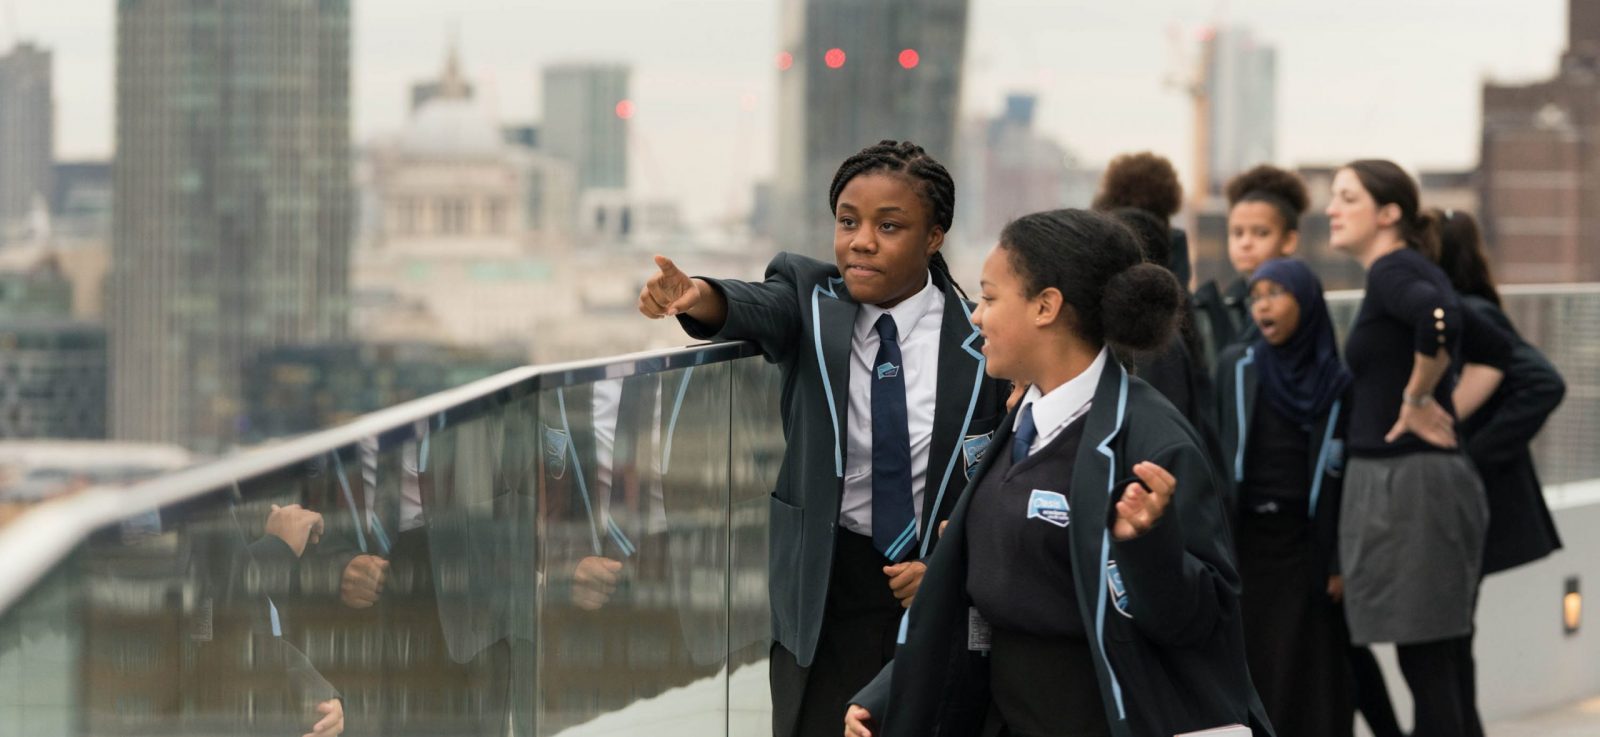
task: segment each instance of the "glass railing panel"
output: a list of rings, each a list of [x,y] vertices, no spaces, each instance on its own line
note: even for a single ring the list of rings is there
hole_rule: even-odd
[[[549,389],[538,394],[537,432],[542,535],[540,556],[545,594],[539,620],[537,734],[722,734],[726,733],[728,632],[730,364],[722,363]]]
[[[771,616],[768,592],[768,519],[770,499],[783,459],[785,446],[780,418],[781,374],[777,368],[758,359],[746,359],[732,364],[731,475],[730,537],[732,545],[729,595],[730,631],[729,735],[765,734],[771,730],[771,704],[767,664],[771,646]]]

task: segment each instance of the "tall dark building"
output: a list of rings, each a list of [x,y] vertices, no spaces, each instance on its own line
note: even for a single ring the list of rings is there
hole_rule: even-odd
[[[29,43],[23,43],[0,55],[0,225],[13,224],[27,217],[36,203],[48,200],[52,193],[53,140],[52,53]]]
[[[832,219],[827,207],[827,191],[837,166],[851,154],[882,139],[913,140],[942,162],[953,163],[969,0],[784,0],[779,61],[779,159],[774,191],[777,223],[775,239],[779,246],[831,260]]]
[[[223,448],[237,437],[245,410],[241,386],[245,366],[261,351],[279,345],[341,338],[346,330],[349,251],[354,229],[350,116],[350,0],[121,0],[117,7],[117,114],[109,323],[112,352],[112,434],[119,439],[178,443],[203,449]]]
[[[1499,279],[1511,282],[1559,282],[1600,280],[1600,260],[1593,245],[1600,240],[1600,156],[1594,154],[1600,144],[1600,0],[1569,0],[1569,42],[1555,77],[1527,85],[1484,84],[1482,92],[1483,124],[1479,187],[1479,197],[1488,243]]]

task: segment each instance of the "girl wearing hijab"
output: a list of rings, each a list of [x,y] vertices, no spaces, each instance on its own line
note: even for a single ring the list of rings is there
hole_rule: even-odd
[[[1222,437],[1228,470],[1240,494],[1235,532],[1242,587],[1241,612],[1251,676],[1273,725],[1283,737],[1351,735],[1354,711],[1346,649],[1347,634],[1340,605],[1343,588],[1337,565],[1337,528],[1343,465],[1343,443],[1350,375],[1338,356],[1333,326],[1318,278],[1304,262],[1278,257],[1261,264],[1250,276],[1247,300],[1258,334],[1252,343],[1232,345],[1221,353],[1217,378],[1223,410]]]

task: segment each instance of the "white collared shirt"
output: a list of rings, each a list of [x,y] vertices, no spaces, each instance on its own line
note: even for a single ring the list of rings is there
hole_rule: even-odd
[[[913,504],[919,527],[930,456],[936,395],[940,336],[946,297],[929,276],[923,289],[888,310],[872,305],[862,305],[855,321],[849,367],[850,394],[847,420],[845,480],[839,522],[846,530],[870,537],[872,533],[872,403],[873,367],[881,341],[874,325],[886,311],[895,322],[902,356],[911,457]]]
[[[1042,394],[1037,386],[1030,386],[1023,399],[1024,406],[1031,404],[1033,408],[1033,419],[1038,433],[1028,450],[1030,456],[1053,441],[1071,422],[1086,414],[1092,406],[1092,400],[1110,353],[1104,346],[1089,367],[1077,376],[1046,394]],[[1019,411],[1012,427],[1014,432],[1021,418]]]

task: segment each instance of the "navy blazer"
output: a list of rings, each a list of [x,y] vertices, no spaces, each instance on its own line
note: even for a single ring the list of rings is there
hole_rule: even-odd
[[[1320,564],[1316,569],[1332,575],[1338,573],[1337,534],[1342,494],[1345,429],[1348,423],[1347,392],[1311,427],[1306,482],[1309,486],[1308,514],[1312,520],[1316,559]],[[1242,484],[1250,439],[1250,433],[1260,393],[1254,345],[1236,344],[1220,354],[1217,375],[1218,402],[1222,417],[1219,438],[1229,474],[1236,489]],[[1312,582],[1319,591],[1326,587],[1326,579],[1320,578]]]
[[[1097,386],[1070,482],[1072,569],[1080,615],[1089,628],[1091,653],[1108,722],[1116,737],[1162,737],[1235,723],[1249,725],[1257,736],[1273,734],[1248,674],[1239,611],[1239,584],[1220,486],[1196,431],[1162,395],[1114,362],[1108,364]],[[963,492],[906,619],[895,660],[851,700],[872,712],[886,737],[978,733],[990,699],[987,658],[968,650],[967,549],[964,524],[976,481]],[[1132,478],[1131,465],[1147,459],[1169,470],[1179,483],[1169,508],[1153,529],[1135,539],[1117,542],[1110,533],[1116,499]],[[1008,447],[1012,423],[1008,415],[995,434],[993,447]],[[995,454],[991,453],[975,475],[981,479]]]
[[[752,341],[782,372],[781,415],[787,447],[770,502],[769,582],[773,638],[793,653],[801,667],[811,664],[820,634],[831,570],[843,489],[852,336],[860,304],[851,298],[834,264],[782,252],[769,264],[764,282],[706,279],[727,301],[727,318],[719,331],[682,315],[679,322],[693,338]],[[957,492],[966,484],[1003,413],[1009,384],[985,376],[980,333],[970,322],[971,306],[937,273],[932,277],[946,298],[941,328],[933,432],[919,531],[919,558],[931,554],[937,522],[947,519]]]

